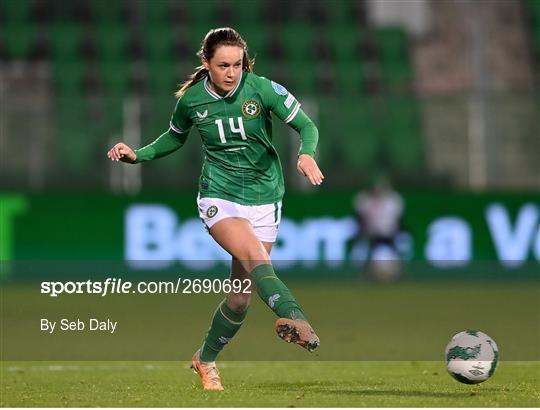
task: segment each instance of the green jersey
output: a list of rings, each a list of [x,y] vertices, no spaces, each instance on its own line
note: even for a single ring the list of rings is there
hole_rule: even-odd
[[[316,128],[300,109],[300,103],[283,86],[252,73],[243,72],[237,86],[223,97],[212,90],[207,77],[188,88],[182,97],[178,100],[170,122],[167,138],[174,138],[172,149],[176,149],[183,145],[191,128],[195,126],[198,130],[202,140],[204,159],[201,175],[199,181],[199,196],[204,197],[215,197],[229,200],[243,205],[258,205],[278,202],[282,199],[284,192],[283,172],[277,152],[272,143],[272,113],[301,132],[302,143],[299,151],[314,156],[318,135]],[[151,145],[136,151],[138,162],[158,157],[164,151],[154,149],[146,153]]]

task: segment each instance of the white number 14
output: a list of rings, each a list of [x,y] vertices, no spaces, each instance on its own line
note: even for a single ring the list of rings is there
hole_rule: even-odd
[[[242,117],[238,117],[238,127],[235,126],[233,118],[229,118],[229,125],[231,132],[240,134],[243,140],[247,140],[244,128]],[[215,124],[217,125],[220,139],[222,143],[227,143],[224,130],[223,121],[220,119],[217,120],[215,120]]]

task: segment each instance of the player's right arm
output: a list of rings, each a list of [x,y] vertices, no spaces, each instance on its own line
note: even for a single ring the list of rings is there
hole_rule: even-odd
[[[109,150],[107,154],[108,158],[114,161],[120,161],[128,163],[133,163],[136,161],[137,157],[135,153],[127,144],[121,142],[116,144]]]
[[[159,158],[168,155],[182,147],[186,141],[192,124],[187,113],[187,106],[181,97],[177,103],[169,124],[169,129],[151,143],[141,148],[134,150],[126,144],[121,142],[117,144],[110,149],[107,155],[112,161],[120,161],[130,163],[139,163]]]

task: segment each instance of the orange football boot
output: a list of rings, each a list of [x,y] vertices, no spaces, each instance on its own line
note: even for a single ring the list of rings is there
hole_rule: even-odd
[[[215,362],[207,363],[200,361],[200,349],[193,355],[191,367],[201,378],[202,385],[205,390],[224,390],[221,381],[218,370],[216,366]]]

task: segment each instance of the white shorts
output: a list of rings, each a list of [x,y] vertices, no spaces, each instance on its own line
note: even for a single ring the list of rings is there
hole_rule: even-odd
[[[216,223],[226,218],[233,217],[239,217],[248,220],[252,225],[255,235],[260,241],[272,243],[276,241],[279,224],[281,220],[281,214],[282,202],[260,205],[243,205],[219,198],[202,198],[198,197],[197,200],[199,215],[208,231]]]

